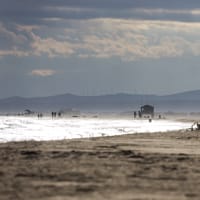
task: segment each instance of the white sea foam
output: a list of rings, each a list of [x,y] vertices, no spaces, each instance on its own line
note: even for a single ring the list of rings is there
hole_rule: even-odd
[[[39,119],[32,117],[0,117],[0,142],[18,141],[37,140],[35,141],[50,140],[57,140],[77,138],[97,137],[102,136],[109,136],[127,134],[135,133],[152,132],[162,132],[176,130],[186,129],[191,127],[191,123],[186,123],[174,121],[162,120],[154,120],[150,123],[146,120],[119,119],[104,119],[72,118],[62,118],[58,119],[44,118]]]

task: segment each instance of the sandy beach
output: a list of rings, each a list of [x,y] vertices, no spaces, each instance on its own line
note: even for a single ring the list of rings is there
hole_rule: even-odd
[[[150,200],[167,200],[200,199],[200,133],[196,131],[192,132],[188,132],[178,131],[180,132],[158,133],[149,133],[98,138],[69,140],[46,142],[28,142],[8,143],[0,144],[0,200],[22,199],[27,200],[37,199],[52,200],[104,199]]]

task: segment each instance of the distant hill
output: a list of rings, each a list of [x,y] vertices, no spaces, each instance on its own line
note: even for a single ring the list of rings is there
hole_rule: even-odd
[[[200,89],[195,91],[191,91],[169,95],[160,96],[154,95],[140,95],[122,94],[124,93],[110,95],[90,96],[80,96],[69,94],[58,95],[54,96],[42,97],[29,98],[17,97],[12,97],[0,100],[0,112],[21,112],[26,109],[44,112],[63,109],[72,108],[82,111],[101,111],[105,112],[116,111],[125,111],[138,110],[141,105],[148,104],[154,105],[156,111],[193,112],[200,112]]]

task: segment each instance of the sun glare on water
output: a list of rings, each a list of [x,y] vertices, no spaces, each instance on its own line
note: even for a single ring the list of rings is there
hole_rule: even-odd
[[[119,135],[128,134],[150,132],[162,132],[179,130],[186,129],[191,127],[191,123],[186,123],[174,121],[162,120],[153,120],[150,124],[148,120],[119,119],[107,119],[77,118],[64,118],[56,119],[52,120],[51,118],[43,118],[39,120],[33,117],[0,117],[0,142],[21,141],[35,140],[38,141],[57,140],[79,138],[85,138],[107,136]]]

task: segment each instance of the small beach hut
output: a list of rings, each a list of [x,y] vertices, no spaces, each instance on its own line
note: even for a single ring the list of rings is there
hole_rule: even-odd
[[[143,105],[145,106],[141,106],[140,113],[141,111],[141,116],[144,117],[148,117],[149,119],[149,117],[153,118],[154,116],[154,106],[148,105]]]

